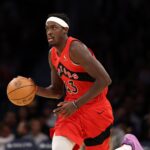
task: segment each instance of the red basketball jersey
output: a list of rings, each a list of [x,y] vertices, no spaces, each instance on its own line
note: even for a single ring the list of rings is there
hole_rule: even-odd
[[[76,64],[70,59],[69,55],[69,51],[71,43],[78,39],[72,38],[74,37],[69,37],[67,40],[65,47],[62,52],[60,56],[58,56],[57,51],[58,50],[54,47],[51,48],[51,60],[53,65],[56,69],[58,74],[63,81],[65,85],[66,89],[66,95],[65,100],[69,101],[76,100],[88,91],[94,83],[95,79],[90,76],[84,69],[82,66]],[[108,88],[106,88],[101,92],[100,92],[98,96],[91,101],[87,103],[95,103],[95,102],[106,98],[106,96]],[[92,54],[94,58],[95,57],[92,52],[91,51],[91,56]]]

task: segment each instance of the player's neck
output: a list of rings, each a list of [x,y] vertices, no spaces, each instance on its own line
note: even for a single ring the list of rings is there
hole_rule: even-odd
[[[64,40],[63,38],[62,40],[60,44],[61,45],[58,45],[56,46],[58,54],[59,55],[61,55],[62,52],[66,45],[66,44],[68,37],[69,36],[65,36]]]

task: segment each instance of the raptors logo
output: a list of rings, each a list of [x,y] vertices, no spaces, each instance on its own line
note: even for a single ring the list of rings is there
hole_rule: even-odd
[[[63,66],[64,65],[59,64],[57,70],[59,76],[62,76],[63,74],[69,78],[72,79],[77,80],[79,78],[77,74],[68,70],[68,69]]]

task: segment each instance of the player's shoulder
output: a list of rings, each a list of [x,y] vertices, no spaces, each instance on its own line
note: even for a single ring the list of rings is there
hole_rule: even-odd
[[[70,46],[70,52],[72,52],[76,51],[76,52],[81,50],[82,49],[88,49],[86,45],[82,42],[78,40],[74,40],[74,42],[73,40]]]

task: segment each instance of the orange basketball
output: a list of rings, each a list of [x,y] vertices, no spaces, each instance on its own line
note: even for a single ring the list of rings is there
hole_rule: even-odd
[[[30,79],[23,77],[19,76],[10,81],[7,87],[7,95],[10,101],[14,104],[18,106],[24,106],[30,104],[33,100],[35,96],[36,91],[36,87],[33,81]]]

